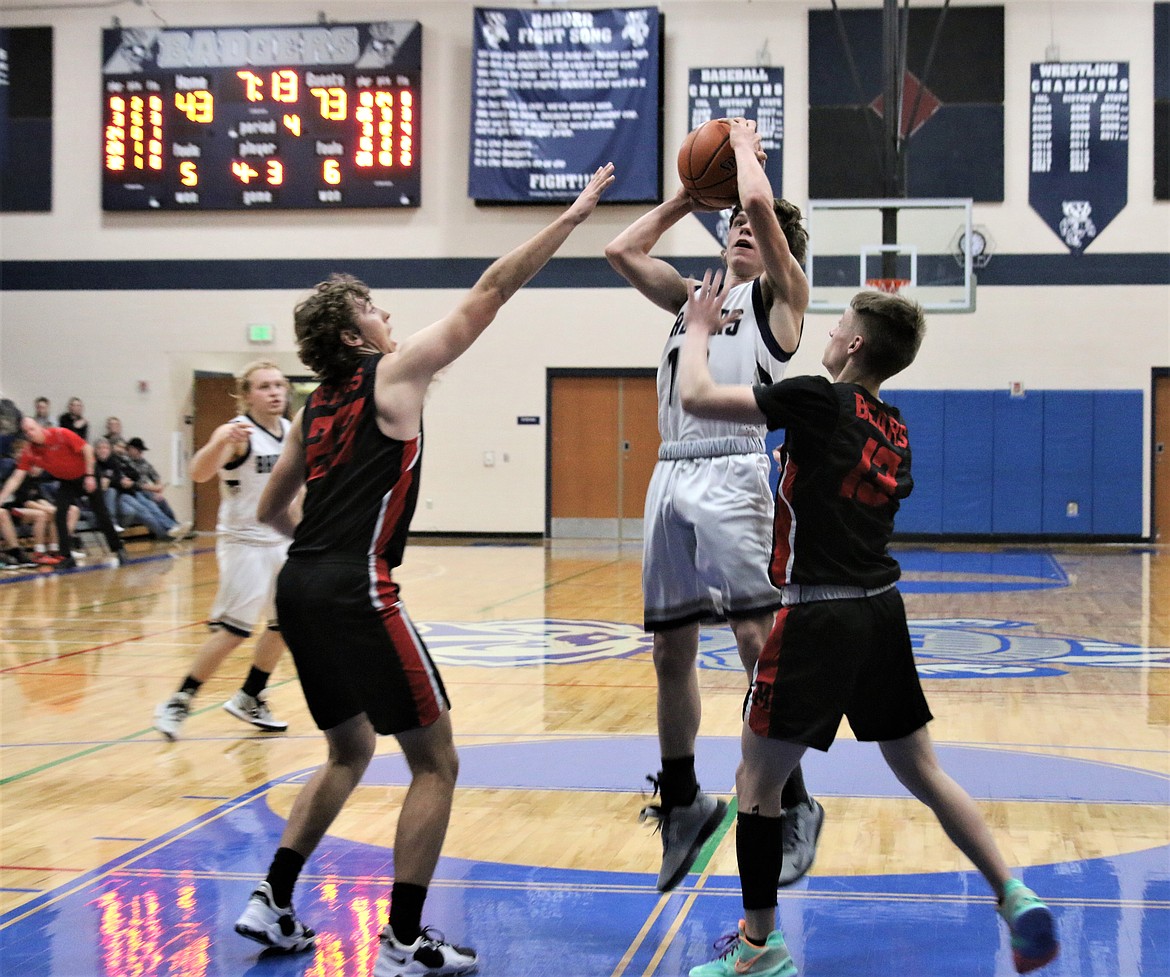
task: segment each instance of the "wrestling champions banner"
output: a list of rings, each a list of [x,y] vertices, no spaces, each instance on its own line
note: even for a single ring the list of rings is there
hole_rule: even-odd
[[[1129,125],[1129,65],[1125,62],[1047,62],[1032,64],[1029,203],[1074,254],[1082,253],[1127,204]]]

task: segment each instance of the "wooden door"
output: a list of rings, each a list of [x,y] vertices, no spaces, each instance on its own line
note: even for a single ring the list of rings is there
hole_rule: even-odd
[[[658,453],[657,401],[654,375],[634,370],[629,375],[612,373],[549,375],[549,441],[548,532],[553,537],[640,538],[645,494]]]
[[[1170,371],[1157,371],[1153,379],[1153,485],[1151,519],[1151,537],[1160,543],[1170,541]]]
[[[237,411],[234,396],[236,380],[231,374],[195,376],[194,387],[193,450],[197,451],[206,443],[216,428],[236,415]],[[217,477],[202,483],[193,483],[194,495],[194,528],[199,531],[213,532],[216,526],[219,498],[219,481]]]

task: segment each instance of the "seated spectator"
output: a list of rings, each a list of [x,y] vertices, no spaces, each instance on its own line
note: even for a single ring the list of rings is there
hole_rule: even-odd
[[[144,525],[155,539],[177,539],[185,535],[189,527],[181,524],[164,513],[153,500],[140,490],[137,472],[130,465],[128,461],[113,452],[109,440],[100,437],[94,444],[95,458],[95,470],[103,490],[107,508],[121,526]]]
[[[17,568],[40,565],[55,566],[65,558],[57,553],[56,536],[53,520],[55,508],[41,499],[22,503],[11,501],[0,507],[0,530],[8,559],[1,561]],[[34,544],[34,552],[30,557],[20,545],[21,530],[27,528]],[[51,540],[51,551],[46,540]]]
[[[2,539],[4,550],[0,554],[0,569],[21,569],[30,568],[36,565],[20,545],[15,529],[9,506],[2,506],[0,510],[0,539]]]
[[[106,419],[106,428],[104,436],[110,443],[111,447],[117,450],[120,445],[125,446],[125,439],[123,435],[122,423],[118,417],[111,416]]]
[[[118,564],[126,563],[126,552],[109,516],[94,473],[95,456],[92,448],[76,434],[63,428],[45,430],[32,418],[25,417],[21,423],[21,429],[28,443],[22,451],[15,470],[0,488],[0,504],[12,497],[33,468],[41,468],[58,480],[55,518],[59,538],[64,542],[70,539],[67,521],[69,508],[83,498],[88,501],[100,528]],[[66,569],[75,565],[73,556],[68,556],[60,566]]]
[[[34,413],[33,418],[43,427],[55,427],[56,425],[51,415],[50,402],[48,398],[41,396],[34,401]]]
[[[0,482],[7,478],[15,466],[15,459],[13,447],[19,436],[22,413],[12,400],[5,398],[0,398]]]
[[[88,422],[84,417],[84,407],[80,398],[75,397],[68,400],[67,411],[59,417],[59,426],[75,433],[84,441],[88,442],[89,426]]]
[[[170,518],[177,521],[173,511],[163,494],[165,487],[160,475],[144,457],[144,452],[149,450],[140,437],[133,437],[126,442],[127,458],[138,475],[138,489],[154,502]]]

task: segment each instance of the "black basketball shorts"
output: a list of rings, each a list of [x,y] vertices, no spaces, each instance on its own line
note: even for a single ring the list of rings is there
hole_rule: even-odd
[[[876,596],[808,602],[782,608],[761,653],[747,708],[748,725],[757,735],[798,743],[827,752],[845,715],[858,741],[890,741],[912,734],[932,719],[916,670],[902,597],[895,587]]]
[[[281,633],[290,648],[310,712],[319,729],[328,730],[363,712],[379,734],[390,735],[430,725],[450,706],[439,672],[397,595],[397,586],[388,578],[371,584],[369,569],[362,564],[289,559],[278,577],[275,600]]]

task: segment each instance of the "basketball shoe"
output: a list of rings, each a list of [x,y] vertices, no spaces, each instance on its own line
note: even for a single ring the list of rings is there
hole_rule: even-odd
[[[789,953],[780,930],[775,930],[770,933],[763,945],[752,944],[747,938],[745,932],[745,922],[741,920],[736,934],[724,936],[714,944],[715,949],[721,953],[715,960],[692,968],[689,972],[690,977],[769,977],[795,977],[797,968]]]
[[[398,941],[388,924],[381,933],[379,952],[372,977],[440,977],[468,974],[476,970],[479,958],[475,950],[446,942],[441,933],[430,927],[425,927],[413,943],[403,944]]]
[[[298,920],[291,904],[285,908],[276,907],[269,883],[265,881],[260,884],[252,894],[243,912],[235,924],[235,931],[240,935],[267,946],[290,952],[298,952],[311,948],[315,942],[315,933]]]
[[[192,700],[192,694],[188,692],[178,691],[167,700],[156,707],[154,718],[154,728],[168,739],[173,741],[178,739],[179,730],[189,714]]]
[[[288,728],[288,722],[275,719],[266,702],[266,691],[261,691],[257,697],[250,696],[241,689],[236,692],[233,697],[223,704],[223,709],[237,718],[265,731],[282,732]]]
[[[815,859],[817,843],[824,819],[824,807],[811,796],[805,801],[784,810],[781,824],[783,860],[778,885],[782,887],[792,884],[807,874]]]
[[[1057,936],[1055,920],[1049,907],[1018,879],[1011,879],[1004,885],[1004,894],[997,910],[1009,927],[1015,968],[1021,975],[1045,966],[1059,954],[1059,941]]]
[[[690,805],[675,805],[668,809],[660,805],[648,805],[642,809],[638,820],[655,820],[662,837],[663,854],[660,872],[656,884],[659,891],[668,891],[674,888],[689,871],[706,840],[712,835],[724,817],[727,807],[726,803],[699,790]],[[658,780],[648,777],[658,792]]]

